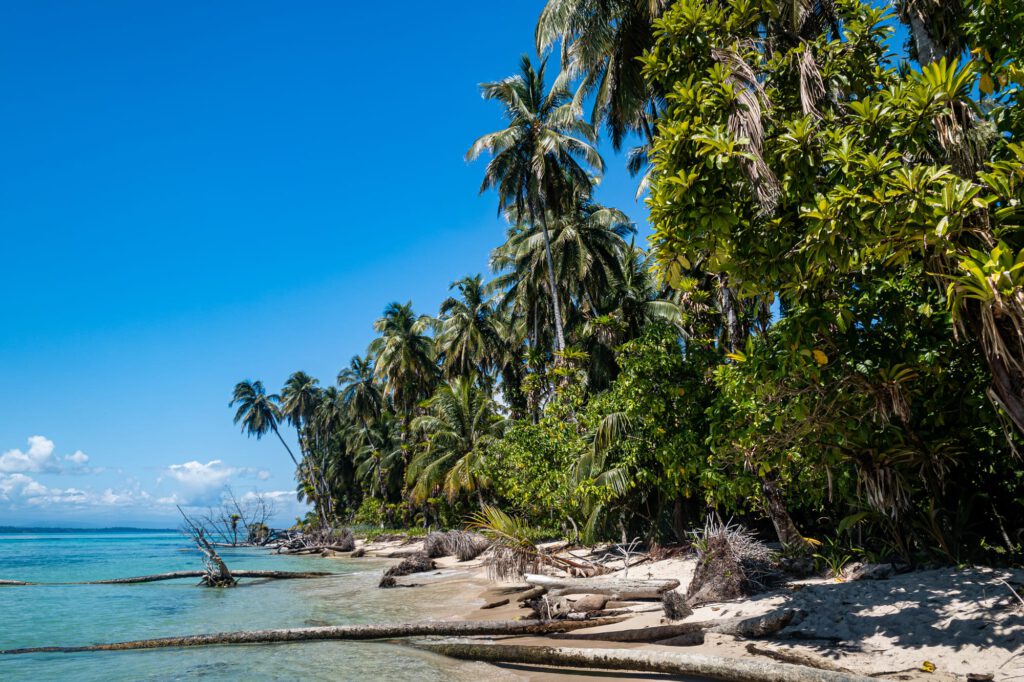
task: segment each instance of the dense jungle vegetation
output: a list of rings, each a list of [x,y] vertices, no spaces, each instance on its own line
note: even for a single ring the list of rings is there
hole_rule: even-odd
[[[237,384],[232,402],[243,430],[256,437],[296,429],[298,493],[315,507],[306,523],[328,526],[352,521],[390,527],[460,526],[481,510],[501,509],[522,528],[583,541],[640,537],[661,544],[681,541],[710,514],[741,519],[790,551],[845,553],[918,562],[1017,561],[1024,537],[1024,233],[1024,117],[1021,102],[1024,9],[1018,0],[901,0],[892,6],[858,0],[549,0],[535,28],[538,58],[523,56],[517,74],[481,86],[484,98],[500,104],[505,119],[469,146],[467,160],[485,159],[481,191],[493,194],[509,228],[490,256],[491,273],[459,279],[434,316],[397,301],[374,324],[376,339],[329,382],[296,371],[277,394],[253,380]],[[593,189],[605,166],[595,147],[600,134],[623,149],[649,208],[653,236],[645,249],[625,212],[596,202]]]

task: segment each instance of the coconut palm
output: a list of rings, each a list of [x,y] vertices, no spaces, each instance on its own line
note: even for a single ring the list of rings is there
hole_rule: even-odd
[[[341,399],[347,407],[351,417],[361,422],[363,426],[376,420],[385,406],[385,400],[375,374],[374,363],[370,356],[361,357],[357,355],[352,357],[348,367],[340,371],[337,377],[337,381],[341,389]]]
[[[505,423],[484,391],[476,387],[472,376],[461,376],[445,385],[441,385],[425,405],[428,412],[414,420],[413,428],[424,435],[424,442],[412,461],[407,473],[407,481],[412,487],[413,500],[423,502],[439,486],[451,501],[462,492],[479,491],[486,483],[481,473],[481,464],[487,448],[504,430]]]
[[[439,353],[443,358],[442,369],[447,379],[479,372],[483,383],[487,383],[500,351],[501,340],[496,325],[496,311],[480,274],[470,277],[465,277],[451,284],[450,289],[458,289],[460,297],[450,297],[442,302],[437,327],[438,331],[436,341]]]
[[[546,257],[557,351],[564,349],[563,319],[559,303],[547,224],[548,213],[559,214],[581,195],[589,196],[592,180],[587,167],[603,172],[603,161],[592,144],[595,139],[594,128],[578,117],[578,109],[568,88],[568,76],[560,74],[549,91],[545,92],[545,62],[536,70],[527,55],[521,59],[520,73],[500,81],[481,84],[483,98],[501,103],[508,126],[496,132],[485,135],[476,140],[467,153],[467,159],[473,161],[486,151],[493,155],[485,171],[480,193],[495,188],[499,196],[499,211],[512,211],[518,220],[535,226],[538,220],[547,250]]]
[[[534,344],[540,343],[541,321],[547,311],[547,301],[552,300],[549,281],[541,274],[549,251],[553,262],[559,301],[563,309],[571,313],[574,308],[586,308],[591,316],[597,315],[597,303],[622,277],[623,255],[628,247],[625,237],[633,232],[634,228],[622,212],[585,201],[568,212],[550,219],[549,241],[545,241],[540,230],[530,225],[521,225],[511,228],[507,242],[492,253],[491,266],[499,274],[489,286],[502,292],[504,304],[512,306],[526,321],[528,330],[532,331]]]
[[[362,487],[372,497],[383,500],[388,498],[393,488],[397,473],[401,473],[403,469],[405,452],[402,445],[402,432],[400,426],[391,413],[385,412],[379,420],[361,429],[353,441],[353,460],[356,466],[356,477]]]
[[[433,341],[425,332],[431,323],[430,317],[417,317],[413,311],[411,302],[400,304],[396,302],[391,304],[385,309],[384,316],[375,322],[374,328],[381,335],[371,342],[370,350],[375,356],[375,373],[383,382],[383,389],[403,418],[407,433],[416,404],[430,395],[437,380],[438,370],[434,357]]]
[[[548,0],[538,20],[535,37],[538,51],[542,53],[557,43],[561,45],[563,66],[571,78],[581,77],[581,94],[594,95],[591,123],[597,129],[603,122],[617,151],[628,133],[643,132],[650,141],[658,96],[644,78],[641,58],[654,44],[653,24],[662,14],[668,4],[668,0]]]
[[[278,424],[281,418],[280,397],[275,394],[267,394],[261,381],[244,380],[236,384],[229,407],[238,406],[233,420],[236,425],[241,421],[243,431],[249,436],[259,439],[272,431],[279,439],[291,458],[297,470],[300,464],[278,430]]]

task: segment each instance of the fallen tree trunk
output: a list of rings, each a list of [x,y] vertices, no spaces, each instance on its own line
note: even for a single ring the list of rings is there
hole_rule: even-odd
[[[351,552],[355,549],[339,545],[319,545],[317,546],[304,547],[296,549],[283,549],[278,552],[280,554],[297,555],[319,553],[328,550],[338,552]]]
[[[55,646],[0,650],[0,655],[44,653],[66,653],[211,646],[223,645],[336,640],[368,640],[426,636],[476,636],[541,635],[620,622],[623,619],[607,618],[583,622],[567,621],[443,621],[395,624],[328,626],[203,634],[67,647]]]
[[[177,571],[166,573],[90,581],[46,583],[38,583],[0,580],[0,585],[40,585],[44,586],[61,585],[121,584],[131,584],[190,578],[205,578],[208,574],[204,571]],[[263,570],[233,571],[232,575],[237,578],[292,579],[308,579],[324,577],[332,574],[328,572],[295,572]]]
[[[567,634],[555,634],[552,638],[587,641],[636,642],[660,642],[677,639],[679,644],[686,643],[689,635],[711,632],[731,635],[744,638],[753,638],[764,637],[774,634],[791,623],[800,612],[794,609],[783,609],[762,616],[705,621],[688,622],[611,632]],[[693,644],[700,644],[699,640],[693,638]]]
[[[442,643],[438,644],[419,644],[419,648],[442,655],[467,660],[595,669],[662,673],[674,675],[695,676],[730,682],[875,682],[874,678],[783,663],[765,662],[747,659],[653,651],[566,648],[478,643]]]
[[[679,581],[674,579],[662,579],[642,580],[622,578],[598,578],[586,579],[560,578],[531,574],[526,574],[524,578],[526,583],[538,587],[544,587],[554,596],[561,596],[571,594],[602,594],[611,596],[619,600],[648,599],[660,599],[662,593],[680,586]]]
[[[824,657],[792,650],[784,650],[776,648],[760,646],[751,642],[745,647],[748,653],[765,656],[783,662],[837,672],[849,673],[849,670],[832,662]]]

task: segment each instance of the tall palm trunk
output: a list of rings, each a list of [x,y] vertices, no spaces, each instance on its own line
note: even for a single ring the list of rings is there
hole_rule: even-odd
[[[297,470],[299,467],[299,462],[295,457],[292,451],[285,440],[284,440],[276,426],[274,426],[273,429],[275,434],[279,439],[282,444],[286,449],[294,464]]]
[[[549,233],[546,218],[546,211],[541,210],[541,224],[545,247],[545,256],[548,268],[548,277],[553,309],[556,337],[556,347],[559,352],[564,351],[565,345],[558,288],[557,287]]]

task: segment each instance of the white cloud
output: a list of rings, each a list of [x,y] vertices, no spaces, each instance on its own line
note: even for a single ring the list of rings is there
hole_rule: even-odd
[[[11,449],[0,455],[0,473],[34,473],[46,471],[58,471],[61,467],[53,455],[54,449],[54,442],[42,436],[36,435],[28,438],[29,448],[24,452],[18,449]]]
[[[176,481],[186,487],[203,489],[213,487],[219,487],[225,484],[238,470],[232,467],[225,466],[221,460],[212,460],[204,464],[195,460],[180,464],[172,464],[165,471],[165,476]]]
[[[64,460],[78,466],[84,465],[85,463],[89,461],[89,456],[80,450],[76,450],[74,453],[65,456]]]
[[[141,505],[151,503],[152,498],[148,493],[136,487],[118,491],[108,488],[99,493],[72,487],[64,488],[47,486],[24,474],[0,474],[0,501],[8,503],[13,508],[24,506],[32,508],[42,508],[59,507],[70,510],[101,507]]]

